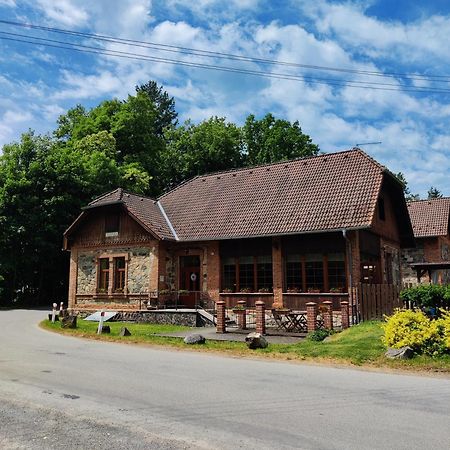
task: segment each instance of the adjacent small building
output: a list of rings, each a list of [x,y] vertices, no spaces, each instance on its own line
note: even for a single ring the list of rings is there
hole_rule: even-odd
[[[408,204],[408,208],[413,228],[416,244],[414,248],[404,249],[402,253],[402,263],[403,279],[406,284],[417,284],[423,282],[429,283],[450,284],[450,198],[438,198],[436,199],[415,201]]]
[[[156,199],[147,198],[119,188],[96,199],[86,206],[64,235],[64,246],[71,254],[69,293],[69,308],[76,310],[108,308],[121,309],[138,309],[153,305],[170,305],[173,293],[177,293],[177,301],[188,307],[221,299],[230,307],[243,298],[251,306],[257,300],[264,300],[266,307],[279,306],[303,310],[307,301],[332,300],[337,308],[341,300],[348,300],[353,289],[361,283],[399,285],[402,277],[400,259],[401,248],[414,246],[413,233],[401,184],[391,172],[359,149],[255,167],[198,176]]]

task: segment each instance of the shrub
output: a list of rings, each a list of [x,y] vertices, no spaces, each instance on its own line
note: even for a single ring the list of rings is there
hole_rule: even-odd
[[[441,310],[442,318],[438,320],[442,323],[444,335],[444,345],[446,349],[446,350],[450,352],[450,311],[445,311]]]
[[[450,306],[450,285],[424,284],[405,289],[400,292],[400,300],[412,302],[413,305],[420,308],[431,308],[446,307]]]
[[[313,341],[320,342],[324,340],[324,339],[332,334],[332,330],[326,329],[318,329],[308,334],[308,338]]]
[[[433,356],[437,356],[443,354],[450,348],[446,343],[447,338],[450,334],[450,313],[443,312],[445,318],[436,320],[430,320],[421,310],[398,310],[391,316],[386,318],[386,323],[383,324],[384,334],[383,341],[386,346],[396,348],[407,346],[411,347],[416,353],[421,353]]]

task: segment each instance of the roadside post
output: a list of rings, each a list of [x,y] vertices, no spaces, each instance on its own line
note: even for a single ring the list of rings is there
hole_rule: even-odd
[[[62,316],[63,314],[64,308],[64,304],[65,303],[61,302],[60,303],[59,315]]]
[[[56,312],[57,304],[58,303],[53,303],[52,315],[51,322],[54,323],[55,323]]]
[[[105,312],[106,311],[102,310],[100,315],[100,319],[98,327],[97,334],[101,334],[102,332],[103,324],[104,320]]]

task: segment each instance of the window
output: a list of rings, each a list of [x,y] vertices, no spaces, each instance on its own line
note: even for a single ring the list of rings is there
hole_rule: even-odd
[[[336,291],[344,292],[346,289],[346,270],[345,265],[344,254],[329,254],[327,260],[328,258],[328,284],[329,290]]]
[[[119,232],[120,220],[119,214],[114,214],[110,213],[110,214],[105,215],[105,236],[108,237],[118,236]]]
[[[114,292],[124,292],[125,282],[125,257],[118,257],[114,258]]]
[[[306,254],[305,259],[306,287],[308,291],[314,290],[324,291],[324,279],[323,260],[323,256],[319,254]]]
[[[334,253],[326,254],[312,253],[310,254],[287,254],[285,257],[285,291],[289,293],[306,292],[325,292],[329,291],[334,292],[346,292],[347,288],[346,275],[345,253]]]
[[[250,256],[251,257],[239,257],[239,287],[240,291],[248,291],[253,292],[255,291],[254,284],[254,258]]]
[[[257,287],[259,291],[264,290],[271,291],[273,286],[272,260],[271,256],[262,256],[257,258],[256,266],[257,268]]]
[[[241,256],[236,258],[232,257],[227,257],[222,259],[222,290],[234,292],[245,292],[272,291],[273,287],[272,260],[271,256]]]
[[[384,199],[380,197],[378,201],[378,211],[379,219],[383,221],[385,220],[385,204]]]
[[[109,280],[109,258],[101,258],[99,261],[99,269],[98,290],[100,292],[108,292]]]
[[[287,292],[302,292],[303,288],[302,262],[301,255],[288,255],[286,259],[285,269],[286,279],[286,286]]]
[[[225,290],[234,292],[236,289],[236,262],[235,258],[225,258],[223,260],[222,285],[222,289]]]

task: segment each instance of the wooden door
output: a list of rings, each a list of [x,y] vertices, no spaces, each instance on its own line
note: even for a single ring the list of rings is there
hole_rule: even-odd
[[[186,293],[180,294],[180,302],[189,308],[194,308],[196,301],[199,297],[199,293],[201,289],[200,276],[200,256],[180,256],[180,278],[179,282],[180,290],[189,291]]]

